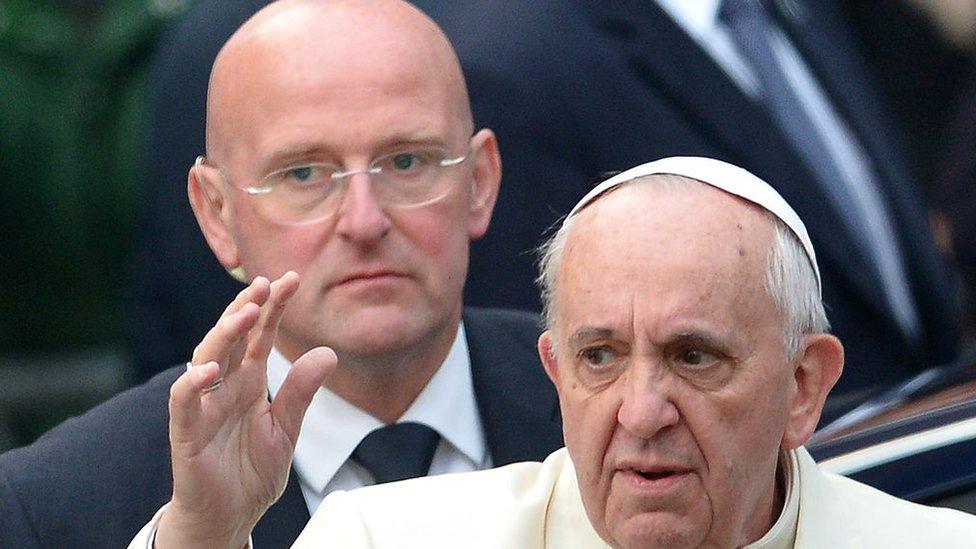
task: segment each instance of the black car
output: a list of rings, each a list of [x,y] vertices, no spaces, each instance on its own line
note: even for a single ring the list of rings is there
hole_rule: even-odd
[[[807,447],[822,468],[847,476],[899,497],[925,504],[954,508],[976,514],[976,357],[970,357],[951,366],[930,369],[911,380],[873,398],[825,426],[816,433]]]

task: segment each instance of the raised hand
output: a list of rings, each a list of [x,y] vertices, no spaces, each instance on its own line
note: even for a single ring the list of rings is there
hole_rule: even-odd
[[[283,310],[298,287],[300,277],[291,271],[272,283],[260,276],[237,296],[193,352],[192,367],[170,388],[170,435],[174,481],[173,498],[160,520],[155,547],[243,547],[258,519],[284,490],[302,418],[313,395],[336,364],[335,352],[325,347],[312,349],[296,361],[273,402],[267,400],[266,364]]]

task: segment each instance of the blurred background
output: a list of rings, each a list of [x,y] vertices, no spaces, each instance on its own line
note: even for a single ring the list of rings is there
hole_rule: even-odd
[[[148,73],[155,49],[168,26],[191,6],[190,0],[0,0],[0,233],[4,241],[0,267],[0,377],[0,449],[26,443],[51,426],[128,386],[133,376],[122,334],[127,318],[123,313],[133,229],[139,214],[149,97]]]
[[[145,269],[134,279],[134,262],[152,265],[154,248],[137,239],[138,228],[149,214],[146,197],[160,184],[172,185],[173,196],[181,197],[185,179],[162,182],[152,177],[154,147],[179,135],[149,138],[158,101],[182,81],[159,72],[172,65],[181,40],[180,21],[198,4],[192,0],[0,0],[0,234],[4,240],[0,269],[0,451],[31,442],[48,428],[148,376],[138,357],[154,353],[130,334],[156,330],[133,303],[133,289],[147,284]],[[963,346],[971,349],[976,338],[976,191],[976,63],[976,0],[845,0],[838,3],[853,32],[884,104],[906,144],[904,156],[914,173],[940,251],[958,275],[963,291]],[[186,120],[187,131],[202,132],[203,120]],[[213,259],[206,265],[185,265],[187,269],[220,270]],[[175,356],[188,355],[192,347],[180,344]],[[202,89],[199,75],[185,85]],[[215,319],[206,316],[200,320],[206,326]],[[166,365],[180,360],[165,356]]]

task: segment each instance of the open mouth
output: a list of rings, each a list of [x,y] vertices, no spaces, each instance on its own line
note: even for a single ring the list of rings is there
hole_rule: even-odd
[[[661,480],[680,473],[678,471],[670,470],[653,471],[649,471],[633,470],[633,472],[644,479],[653,481],[656,480]]]

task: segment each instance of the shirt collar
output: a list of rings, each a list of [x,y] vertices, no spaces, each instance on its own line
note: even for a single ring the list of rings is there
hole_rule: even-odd
[[[718,13],[722,0],[698,0],[694,1],[682,0],[656,0],[660,7],[665,10],[672,19],[689,35],[697,39],[708,36],[717,24]]]
[[[474,393],[469,353],[462,324],[445,360],[420,394],[399,421],[414,421],[430,426],[474,463],[484,463],[486,459],[486,446]],[[380,420],[357,408],[323,386],[316,392],[306,414],[296,446],[293,463],[296,472],[311,489],[321,493],[366,435],[383,424]],[[272,349],[268,362],[268,388],[273,400],[292,364],[276,349]]]
[[[743,549],[781,549],[792,548],[795,542],[799,513],[800,485],[798,457],[795,450],[781,453],[779,462],[785,489],[783,508],[777,520],[766,534],[754,543],[748,545]]]

